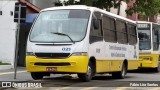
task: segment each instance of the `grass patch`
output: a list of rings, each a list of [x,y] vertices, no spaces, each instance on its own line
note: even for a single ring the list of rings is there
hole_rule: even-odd
[[[9,63],[4,63],[1,61],[0,60],[0,65],[12,65]]]

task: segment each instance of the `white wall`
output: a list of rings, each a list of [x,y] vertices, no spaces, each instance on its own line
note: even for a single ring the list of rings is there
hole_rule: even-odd
[[[157,23],[160,24],[160,15],[158,15],[157,18]]]
[[[14,13],[14,8],[16,0],[0,0],[0,11],[2,11],[2,15],[0,15],[0,61],[8,63],[11,63],[13,66],[14,61],[14,57],[15,51],[14,53],[15,49],[14,49],[15,47],[15,39],[16,27],[16,23],[13,22],[14,14],[12,17],[10,13],[12,10]]]
[[[126,3],[122,1],[121,3],[120,10],[120,16],[126,17],[127,16],[125,11],[127,8],[127,4]],[[111,13],[117,14],[117,8],[112,7],[110,10]]]

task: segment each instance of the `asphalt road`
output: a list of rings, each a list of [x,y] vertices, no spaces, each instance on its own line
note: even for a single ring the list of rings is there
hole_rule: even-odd
[[[43,90],[73,90],[77,89],[80,90],[98,90],[96,89],[105,90],[160,90],[160,72],[156,73],[150,70],[140,70],[132,71],[128,72],[128,73],[125,79],[114,79],[108,74],[101,74],[96,75],[91,82],[83,82],[79,79],[77,77],[75,74],[71,75],[67,74],[63,75],[60,74],[56,75],[52,75],[49,77],[44,77],[44,79],[38,80],[33,80],[28,72],[25,71],[25,68],[19,68],[17,74],[17,79],[13,79],[14,75],[13,69],[10,70],[0,71],[0,81],[12,81],[16,82],[17,81],[23,83],[41,83],[42,87],[40,88],[35,88],[34,89]],[[26,89],[26,90],[34,88],[17,88],[15,89],[19,89],[23,90]],[[1,89],[6,89],[10,90],[12,88],[0,88]],[[136,85],[135,87],[132,86]],[[140,86],[136,86],[137,85],[139,85]],[[158,87],[156,86],[157,84],[158,86]],[[0,87],[2,86],[1,84]]]

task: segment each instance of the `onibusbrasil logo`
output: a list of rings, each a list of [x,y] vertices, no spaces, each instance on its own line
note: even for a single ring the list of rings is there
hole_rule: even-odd
[[[2,82],[2,87],[7,88],[12,88],[10,87],[17,88],[38,88],[42,87],[42,84],[40,83],[31,83],[23,82],[25,83],[15,82]]]

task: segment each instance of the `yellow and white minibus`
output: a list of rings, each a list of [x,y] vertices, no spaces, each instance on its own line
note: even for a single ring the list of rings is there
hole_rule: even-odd
[[[159,62],[158,64],[160,51],[159,44],[159,32],[160,26],[158,24],[151,22],[141,21],[137,21],[137,25],[139,40],[139,54],[140,52],[139,57],[139,68],[152,68],[153,70],[158,72]]]
[[[139,55],[138,44],[138,37],[136,29],[136,22],[120,16],[111,13],[97,8],[80,5],[76,6],[74,5],[72,6],[67,6],[48,8],[41,11],[39,15],[36,19],[31,29],[29,36],[27,45],[26,60],[26,67],[28,72],[31,72],[32,79],[40,79],[47,75],[54,74],[77,74],[80,79],[84,81],[90,81],[95,74],[100,73],[110,73],[115,78],[124,78],[128,70],[138,69],[138,59]]]

